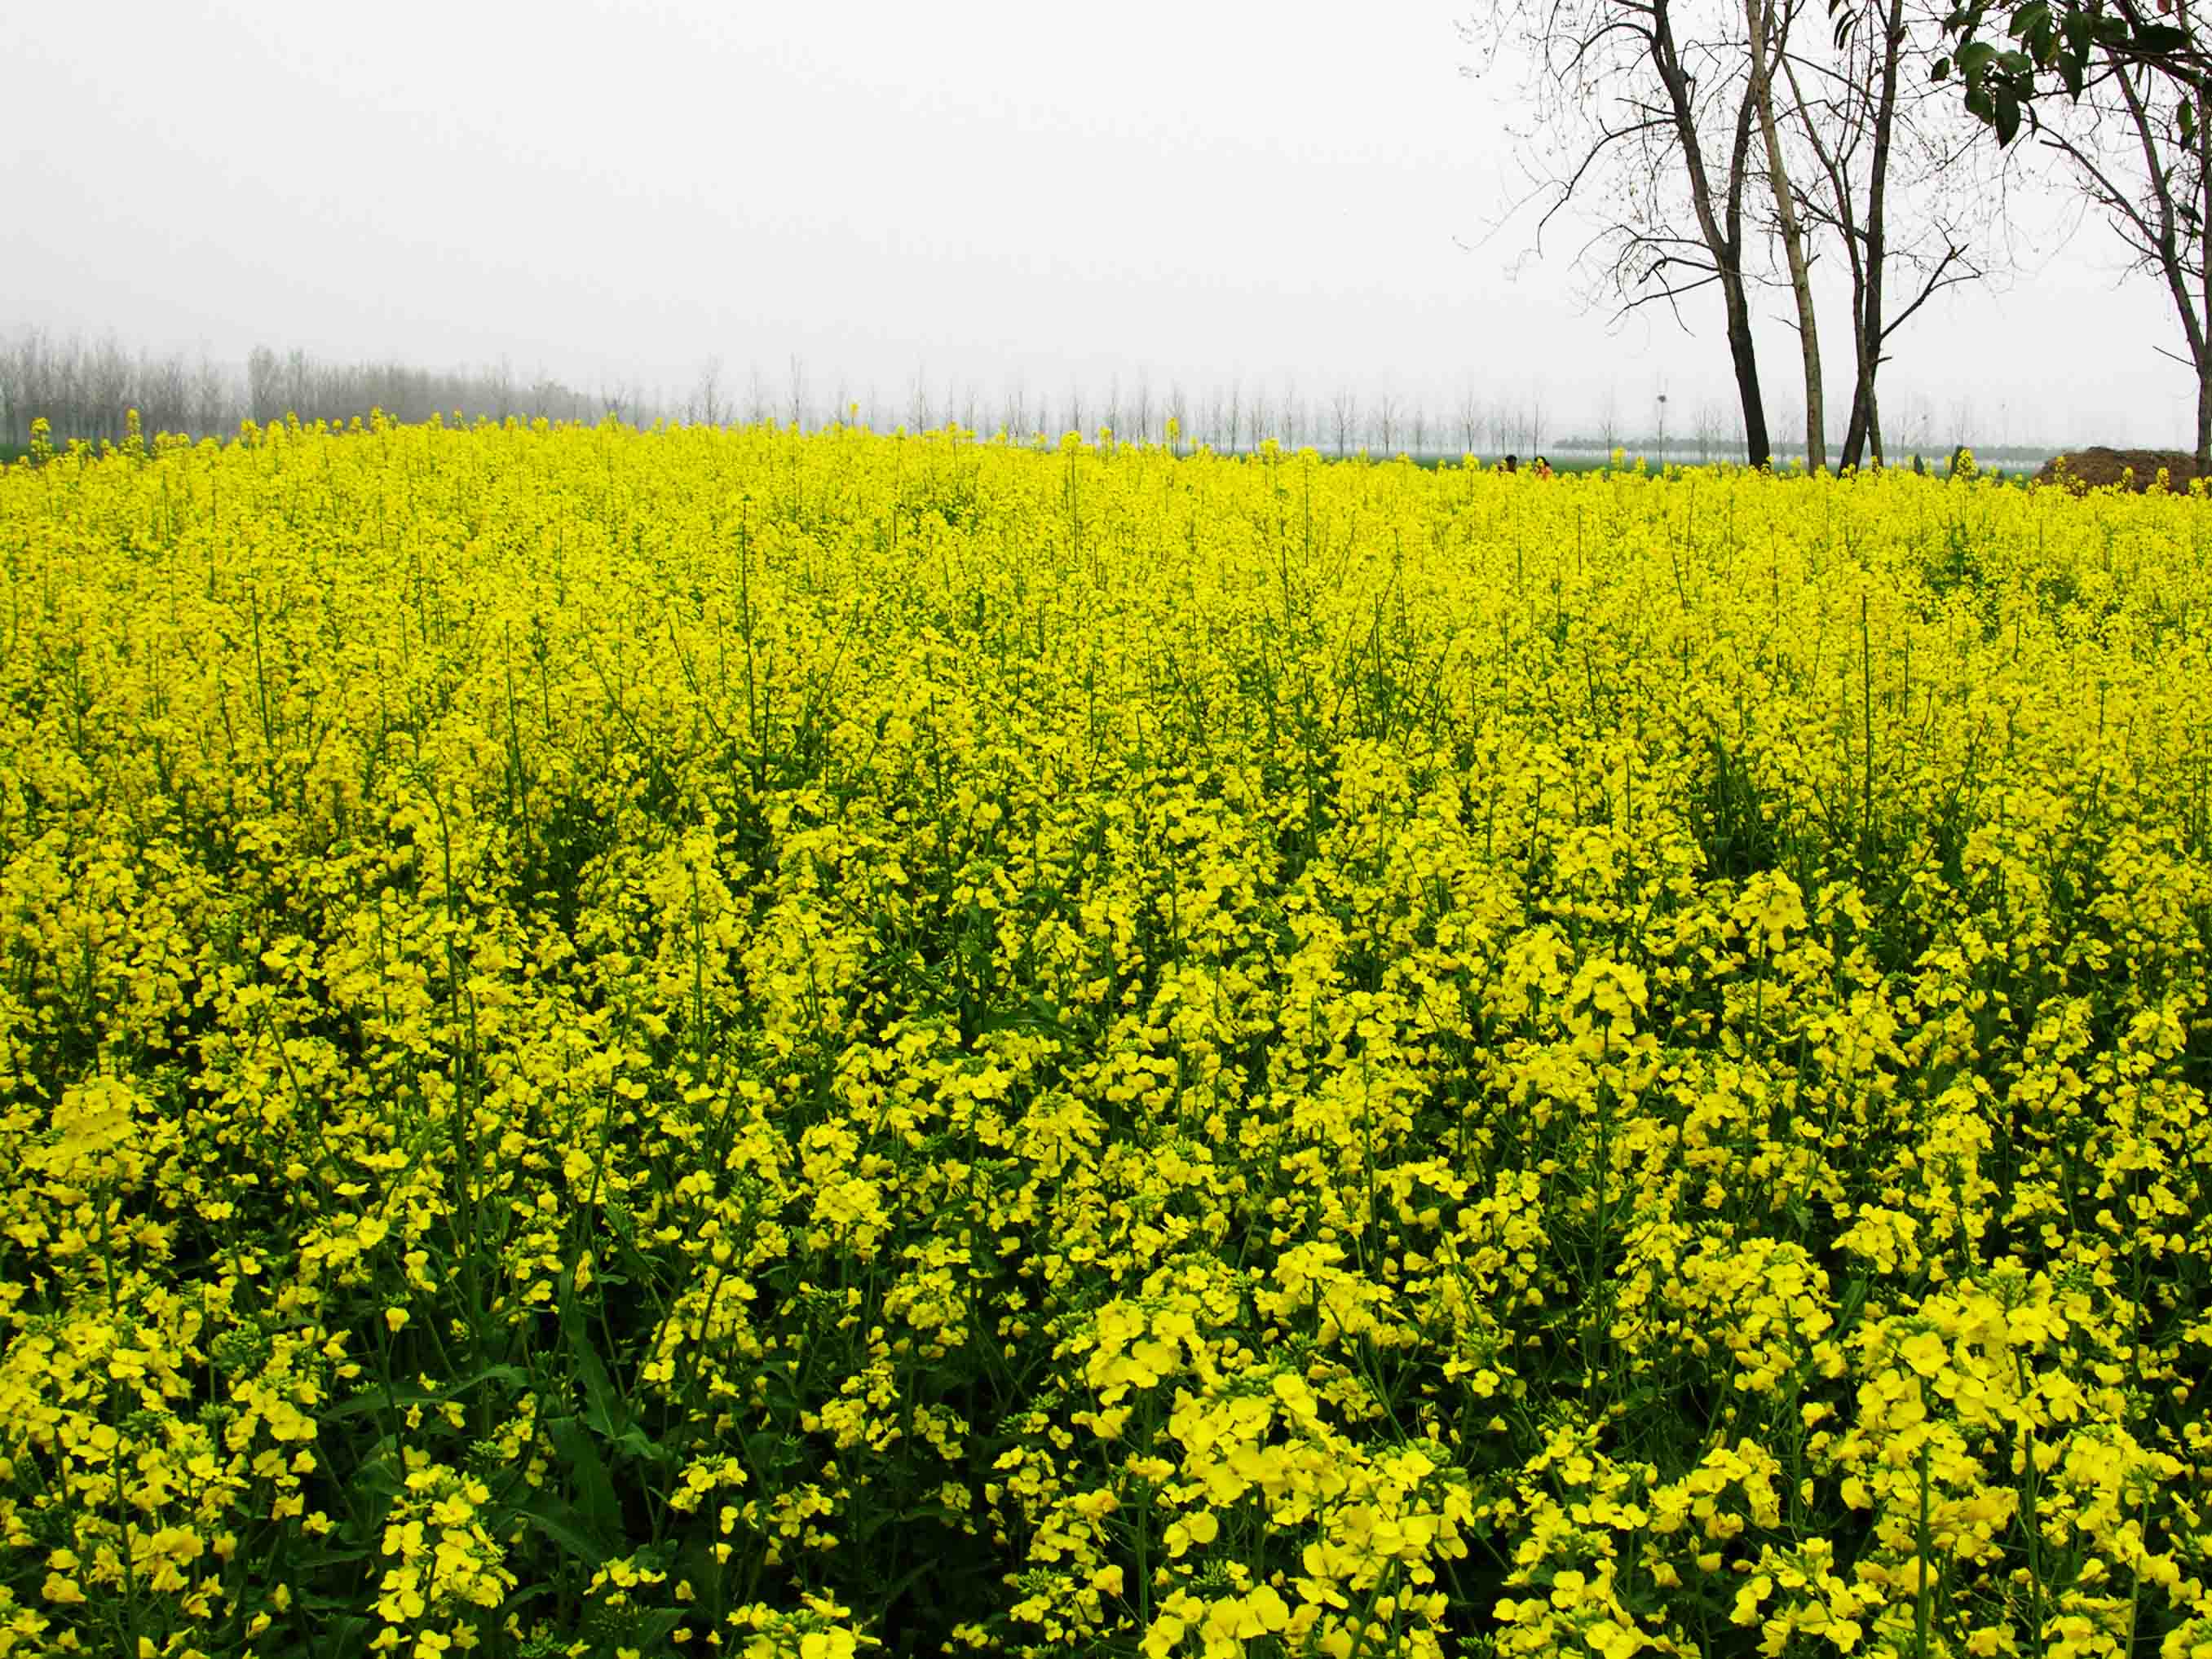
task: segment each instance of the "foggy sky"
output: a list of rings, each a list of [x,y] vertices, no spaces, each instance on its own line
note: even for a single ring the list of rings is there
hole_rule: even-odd
[[[1466,79],[1454,0],[1251,8],[1133,0],[1109,9],[970,0],[954,7],[758,4],[742,0],[388,0],[370,8],[128,0],[44,9],[0,51],[0,100],[15,138],[0,167],[0,330],[28,325],[239,360],[252,344],[442,365],[511,361],[517,372],[681,390],[718,354],[729,385],[757,363],[780,385],[794,353],[823,400],[839,386],[898,404],[915,376],[1050,395],[1111,377],[1283,386],[1316,403],[1340,386],[1448,405],[1470,380],[1486,398],[1543,398],[1555,428],[1578,426],[1609,393],[1627,430],[1648,427],[1660,391],[1677,413],[1731,396],[1717,298],[1691,310],[1694,337],[1658,317],[1616,330],[1576,304],[1564,259],[1520,264],[1524,225],[1482,240],[1517,187],[1495,91]],[[2093,224],[2002,293],[1970,289],[1914,320],[1883,380],[1887,417],[1917,398],[1950,417],[1969,398],[1984,441],[2185,442],[2194,395],[2187,371],[2156,354],[2179,340],[2157,285],[2118,279],[2118,243]],[[1763,301],[1761,366],[1778,438],[1785,436],[1796,359],[1785,289]],[[1838,305],[1826,323],[1833,425],[1850,399],[1847,322]]]

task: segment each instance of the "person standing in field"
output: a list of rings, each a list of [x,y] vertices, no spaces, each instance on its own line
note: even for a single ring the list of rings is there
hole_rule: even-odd
[[[1517,453],[1507,453],[1502,461],[1502,470],[1508,474],[1515,473],[1517,470]]]
[[[1539,455],[1535,458],[1533,471],[1534,476],[1540,478],[1550,478],[1553,475],[1553,471],[1546,457]]]

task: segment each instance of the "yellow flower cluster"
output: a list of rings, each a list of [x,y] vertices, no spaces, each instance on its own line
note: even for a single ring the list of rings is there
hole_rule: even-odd
[[[1510,1654],[2212,1656],[2212,508],[2199,497],[2026,491],[1984,477],[1528,475],[973,435],[391,424],[50,450],[0,480],[0,1655],[845,1657],[873,1650],[1213,1659]]]

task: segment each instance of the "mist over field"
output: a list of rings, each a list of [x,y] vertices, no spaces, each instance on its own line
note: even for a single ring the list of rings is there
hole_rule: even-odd
[[[1616,305],[1571,265],[1589,230],[1559,220],[1530,255],[1542,204],[1516,137],[1536,119],[1512,66],[1470,80],[1485,57],[1447,6],[1284,9],[1268,25],[1145,0],[1101,28],[1066,28],[998,0],[945,15],[868,5],[832,30],[806,12],[561,1],[526,9],[398,1],[368,30],[340,15],[191,3],[53,13],[0,62],[0,96],[24,129],[55,137],[0,159],[10,210],[0,229],[0,338],[25,329],[242,374],[250,351],[556,382],[603,406],[684,414],[711,362],[733,411],[786,404],[794,359],[821,419],[854,403],[879,428],[978,405],[1095,412],[1148,380],[1156,406],[1179,386],[1190,401],[1419,405],[1443,424],[1468,396],[1559,433],[1657,433],[1664,393],[1670,433],[1739,422],[1711,294],[1610,320]],[[2044,179],[2002,179],[2008,252],[1996,281],[1943,293],[1896,343],[1890,396],[1918,447],[1987,443],[2179,442],[2190,428],[2188,376],[2159,355],[2171,328],[2156,283],[2118,284],[2124,250]],[[1755,306],[1779,433],[1802,423],[1787,279],[1774,266]],[[1814,267],[1832,305],[1846,295],[1839,252]]]

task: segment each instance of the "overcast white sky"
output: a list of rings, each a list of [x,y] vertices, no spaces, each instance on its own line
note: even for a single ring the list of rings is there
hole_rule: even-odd
[[[1698,335],[1583,313],[1560,262],[1514,268],[1520,231],[1476,245],[1515,181],[1495,94],[1462,77],[1462,0],[1237,5],[1127,0],[1109,8],[1024,3],[770,5],[740,0],[380,0],[374,6],[113,0],[43,9],[0,50],[0,99],[12,136],[0,173],[0,328],[33,325],[236,358],[258,342],[328,356],[540,368],[583,386],[630,380],[681,392],[707,354],[783,373],[796,352],[817,392],[873,384],[893,403],[915,375],[1052,392],[1113,375],[1295,386],[1315,400],[1341,385],[1450,403],[1471,375],[1490,398],[1543,398],[1556,430],[1611,395],[1632,428],[1666,389],[1678,422],[1700,401],[1730,398],[1716,303],[1692,313]],[[1902,336],[1884,398],[1890,415],[1918,398],[1946,428],[1970,398],[1981,441],[2185,441],[2192,392],[2187,372],[2155,354],[2174,330],[2154,285],[2115,283],[2115,246],[2093,228],[2002,295],[1970,289]],[[1762,368],[1773,404],[1789,404],[1795,342],[1769,299]],[[1840,310],[1829,325],[1832,396],[1848,403],[1848,348]]]

